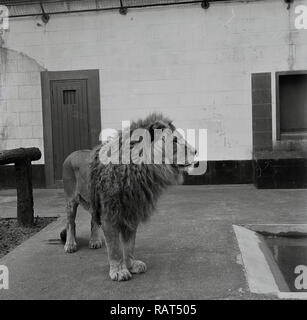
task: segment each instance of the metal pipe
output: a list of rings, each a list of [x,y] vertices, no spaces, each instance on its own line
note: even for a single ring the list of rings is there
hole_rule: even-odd
[[[204,1],[202,0],[194,0],[192,1],[186,1],[171,3],[156,3],[150,4],[124,6],[128,9],[140,8],[168,6],[183,5],[201,3]],[[50,15],[62,14],[77,13],[91,12],[104,11],[115,10],[119,10],[123,7],[118,6],[117,7],[103,8],[86,9],[78,10],[63,11],[47,12],[46,13]],[[37,13],[36,13],[31,14],[11,15],[8,17],[12,18],[25,17],[38,16],[41,14]],[[214,0],[217,1],[219,0]]]

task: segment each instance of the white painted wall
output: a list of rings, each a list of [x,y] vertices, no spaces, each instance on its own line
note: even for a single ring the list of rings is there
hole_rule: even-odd
[[[208,160],[230,160],[252,159],[252,119],[250,74],[254,72],[268,72],[307,69],[307,30],[295,30],[294,25],[294,7],[287,11],[285,2],[276,0],[242,2],[212,3],[208,11],[197,5],[129,10],[125,17],[114,11],[51,16],[47,26],[38,26],[40,18],[19,18],[10,20],[10,30],[3,35],[3,46],[16,52],[8,51],[5,72],[1,59],[0,90],[0,135],[4,131],[6,136],[2,143],[7,147],[34,145],[43,148],[40,82],[39,71],[45,69],[52,71],[88,69],[100,69],[102,127],[121,127],[121,121],[145,116],[152,111],[160,111],[175,119],[175,124],[182,128],[208,128]],[[275,98],[273,94],[273,132],[275,137]],[[295,5],[307,3],[296,0]]]

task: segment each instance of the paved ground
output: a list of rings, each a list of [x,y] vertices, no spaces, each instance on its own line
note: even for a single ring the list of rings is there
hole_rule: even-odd
[[[55,217],[60,216],[64,214],[64,195],[62,189],[52,189],[54,190],[46,189],[34,189],[34,197],[35,215],[47,217]],[[16,207],[16,203],[17,199],[16,192],[13,188],[8,190],[0,190],[0,217],[2,218],[17,217]]]
[[[109,280],[106,249],[92,250],[87,248],[89,233],[89,215],[80,209],[78,229],[79,252],[72,254],[65,254],[58,235],[64,224],[63,210],[64,204],[62,190],[35,190],[36,216],[60,216],[58,220],[18,247],[0,261],[0,265],[8,265],[10,272],[10,290],[0,290],[0,299],[218,299],[248,299],[271,298],[249,294],[243,269],[240,263],[238,247],[231,224],[258,223],[307,223],[307,190],[258,190],[249,184],[239,186],[181,186],[170,189],[160,201],[157,211],[149,223],[141,227],[138,236],[136,248],[137,256],[145,261],[148,267],[147,274],[135,275],[131,281],[116,283]],[[0,191],[0,217],[16,216],[16,208],[13,190]]]

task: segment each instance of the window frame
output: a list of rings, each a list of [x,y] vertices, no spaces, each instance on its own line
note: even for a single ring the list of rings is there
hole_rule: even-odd
[[[306,138],[306,135],[302,134],[301,137],[298,133],[296,137],[297,138],[291,138],[286,134],[282,134],[280,131],[280,88],[279,86],[280,76],[291,75],[307,75],[307,70],[296,70],[292,71],[283,71],[277,72],[275,73],[276,101],[276,140],[288,140],[295,139]]]

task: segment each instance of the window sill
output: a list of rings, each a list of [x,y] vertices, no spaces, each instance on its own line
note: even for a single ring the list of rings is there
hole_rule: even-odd
[[[285,133],[281,133],[280,136],[280,140],[307,140],[307,132],[289,132]]]

